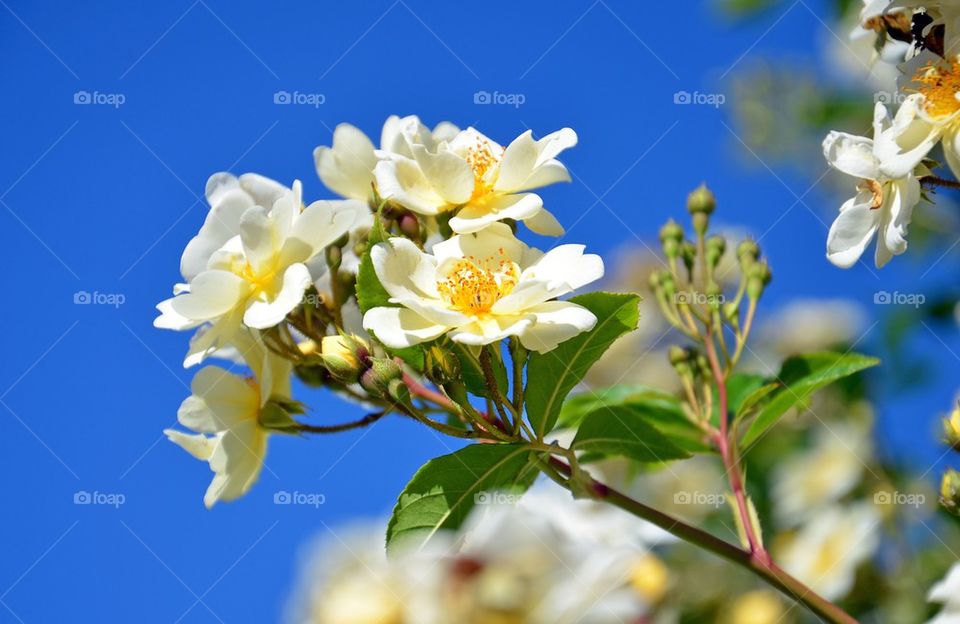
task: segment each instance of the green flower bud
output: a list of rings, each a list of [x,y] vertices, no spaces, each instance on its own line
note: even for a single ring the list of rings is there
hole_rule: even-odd
[[[944,441],[955,450],[960,451],[960,405],[958,405],[948,418],[944,419],[943,423],[944,429]]]
[[[443,385],[459,379],[461,371],[461,363],[457,356],[440,346],[435,344],[426,349],[425,354],[425,368],[431,379],[439,385]]]
[[[760,250],[758,244],[754,241],[750,239],[746,239],[739,244],[737,248],[737,256],[738,260],[742,266],[748,266],[753,264],[760,256]]]
[[[345,384],[355,384],[366,367],[365,360],[369,358],[369,347],[359,338],[352,336],[333,335],[322,338],[320,358],[333,378]]]
[[[722,236],[716,235],[707,239],[706,244],[706,260],[710,267],[716,267],[719,263],[726,249],[726,240]]]
[[[737,303],[733,302],[728,302],[723,305],[722,312],[724,319],[735,326],[737,326],[739,322],[739,307]]]
[[[371,362],[370,368],[361,374],[359,380],[360,384],[367,392],[373,396],[381,397],[389,392],[390,382],[402,376],[402,369],[393,359],[385,358],[373,358]]]
[[[668,357],[671,364],[675,366],[681,363],[687,362],[690,358],[691,354],[689,350],[677,345],[671,345],[668,350]]]
[[[754,300],[759,299],[765,288],[770,282],[772,278],[772,274],[767,263],[765,261],[758,262],[749,267],[747,274],[747,293],[750,298]]]
[[[714,195],[705,184],[702,184],[689,194],[687,200],[687,209],[692,214],[702,213],[708,215],[712,213],[716,206],[716,200]]]
[[[724,299],[723,291],[721,286],[712,280],[706,287],[707,303],[710,308],[718,310],[723,303]]]
[[[402,379],[397,378],[390,381],[388,385],[388,392],[389,396],[402,405],[411,405],[411,397],[409,389]]]
[[[696,247],[691,241],[684,241],[681,247],[681,256],[688,272],[692,272],[695,264],[697,253]]]
[[[660,229],[659,236],[664,254],[669,259],[676,258],[680,252],[684,234],[682,227],[671,219]]]
[[[940,491],[940,502],[947,510],[956,515],[960,515],[960,473],[952,469],[948,469],[943,476]]]

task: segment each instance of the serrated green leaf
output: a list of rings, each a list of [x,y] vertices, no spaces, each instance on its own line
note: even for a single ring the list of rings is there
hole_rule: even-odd
[[[510,489],[517,491],[526,490],[532,483],[538,471],[528,469],[531,458],[529,446],[517,444],[473,444],[457,451],[431,460],[419,469],[400,495],[387,528],[387,546],[399,539],[427,539],[439,530],[458,528],[476,503],[476,497],[480,492]]]
[[[583,419],[572,444],[572,449],[593,455],[612,456],[622,456],[639,462],[656,463],[690,457],[690,454],[678,447],[662,433],[647,422],[641,411],[631,407],[621,405],[612,407],[603,407],[589,414]]]
[[[476,396],[487,397],[488,393],[485,378],[478,357],[473,354],[468,346],[459,343],[449,342],[447,346],[457,357],[460,362],[462,379],[468,391]],[[506,369],[498,350],[492,359],[492,367],[501,395],[505,396],[508,386]]]
[[[532,353],[529,360],[525,393],[528,419],[538,435],[544,435],[552,430],[560,413],[564,399],[613,342],[622,335],[635,329],[639,320],[639,296],[631,294],[618,294],[598,292],[575,297],[569,300],[588,309],[599,319],[594,328],[567,341],[547,353]]]
[[[365,313],[374,307],[393,306],[389,301],[389,295],[382,285],[376,274],[371,257],[371,251],[375,245],[386,240],[388,235],[383,226],[379,213],[374,218],[374,224],[369,233],[366,248],[361,260],[357,275],[356,286],[356,296],[361,312]]]
[[[748,446],[754,442],[766,431],[777,422],[780,417],[792,407],[807,400],[817,390],[835,381],[854,374],[878,364],[878,359],[854,353],[841,354],[832,351],[793,356],[784,362],[776,380],[780,388],[770,393],[770,397],[751,424],[742,441],[743,446]]]
[[[703,430],[688,419],[678,398],[668,393],[638,385],[621,385],[580,393],[567,398],[563,406],[558,421],[558,426],[562,428],[577,428],[585,416],[604,407],[625,406],[633,409],[642,414],[644,420],[655,427],[681,449],[691,453],[713,452],[713,447],[705,440]]]

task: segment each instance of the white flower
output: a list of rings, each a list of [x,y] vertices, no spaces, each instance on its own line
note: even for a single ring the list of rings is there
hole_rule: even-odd
[[[208,509],[217,502],[234,500],[247,492],[257,480],[263,464],[269,432],[259,424],[261,409],[271,398],[290,399],[291,362],[273,355],[250,331],[236,335],[236,346],[255,374],[255,378],[249,379],[215,366],[208,366],[198,371],[191,383],[192,395],[183,401],[178,411],[178,422],[197,434],[189,434],[173,429],[164,430],[168,438],[198,459],[208,462],[215,475],[204,496],[204,503]]]
[[[509,226],[497,223],[478,233],[455,236],[433,247],[433,255],[424,253],[410,240],[395,237],[376,246],[371,255],[376,274],[394,303],[402,307],[375,307],[365,314],[363,326],[388,347],[403,348],[448,334],[453,341],[475,346],[489,344],[516,335],[527,349],[539,352],[549,351],[562,342],[593,327],[598,319],[589,311],[573,303],[553,300],[603,276],[603,263],[599,256],[584,253],[583,245],[561,245],[545,254],[529,247],[515,238]]]
[[[960,561],[951,567],[944,579],[935,584],[928,593],[927,601],[943,605],[942,610],[932,619],[927,624],[960,624]]]
[[[205,191],[206,198],[211,208],[200,231],[186,246],[181,259],[181,272],[185,280],[189,281],[206,269],[210,256],[232,238],[239,234],[240,218],[246,210],[255,205],[269,207],[273,206],[275,201],[288,192],[288,188],[275,181],[257,174],[249,173],[237,177],[227,172],[220,172],[212,175],[207,181]]]
[[[803,523],[851,491],[859,482],[865,469],[865,460],[870,454],[868,432],[854,424],[836,423],[818,430],[813,448],[804,452],[789,457],[779,464],[774,473],[773,495],[776,516],[782,525],[793,526]]]
[[[857,568],[875,552],[879,544],[879,532],[880,516],[874,508],[865,502],[848,508],[835,507],[822,511],[807,524],[775,553],[775,558],[783,568],[828,600],[835,600],[844,596],[852,589]]]
[[[556,158],[559,153],[577,143],[577,135],[572,129],[565,128],[537,140],[533,140],[531,131],[525,132],[504,148],[473,128],[467,128],[448,141],[442,140],[431,145],[411,133],[404,134],[413,157],[397,156],[377,164],[374,172],[381,197],[389,199],[414,212],[425,215],[436,215],[445,211],[458,210],[449,222],[452,229],[459,233],[475,232],[497,221],[512,219],[525,222],[530,229],[541,234],[560,235],[564,230],[554,217],[544,209],[542,199],[536,194],[524,192],[547,185],[571,180],[567,170]]]
[[[921,162],[935,143],[928,135],[918,140],[915,135],[922,122],[915,114],[916,109],[905,103],[898,112],[897,119],[891,120],[883,104],[876,103],[873,139],[832,131],[823,142],[825,159],[835,169],[860,179],[857,195],[841,205],[839,215],[830,228],[827,241],[827,258],[838,267],[848,268],[858,261],[873,237],[877,235],[875,263],[878,268],[884,266],[893,256],[903,253],[907,247],[906,237],[913,209],[922,197],[919,177],[930,174]]]
[[[432,132],[424,126],[416,116],[399,117],[394,115],[388,118],[383,127],[379,152],[362,131],[349,124],[339,124],[334,130],[332,147],[320,146],[314,150],[315,167],[320,178],[327,187],[343,197],[366,201],[370,199],[374,180],[374,168],[378,161],[396,154],[410,158],[414,155],[409,150],[404,134],[412,135],[420,142],[431,146],[433,142],[452,139],[460,129],[448,122],[440,122]]]
[[[174,289],[175,296],[157,305],[161,314],[153,324],[158,327],[181,330],[194,328],[209,323],[210,327],[193,343],[184,364],[188,366],[198,363],[233,336],[242,325],[257,329],[269,328],[277,324],[301,302],[303,294],[313,281],[306,261],[348,231],[355,219],[357,207],[353,201],[319,201],[302,210],[301,185],[295,181],[293,188],[276,201],[271,209],[256,205],[245,210],[239,220],[239,235],[232,238],[210,256],[205,270],[193,277],[188,284],[180,284]]]

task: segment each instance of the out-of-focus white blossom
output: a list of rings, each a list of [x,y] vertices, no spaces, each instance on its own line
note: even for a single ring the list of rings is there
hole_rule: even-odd
[[[952,566],[945,577],[930,589],[926,600],[930,602],[942,605],[942,610],[932,619],[927,624],[960,624],[960,561]]]

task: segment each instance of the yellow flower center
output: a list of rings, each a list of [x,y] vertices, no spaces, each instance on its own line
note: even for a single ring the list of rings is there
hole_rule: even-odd
[[[951,61],[928,65],[919,72],[914,80],[922,85],[918,90],[925,97],[925,112],[934,119],[941,119],[952,115],[960,111],[960,101],[956,97],[960,90],[960,60],[956,59]]]
[[[276,271],[272,269],[257,272],[249,262],[245,262],[243,266],[237,272],[237,274],[252,285],[254,290],[255,294],[266,293],[271,293],[275,288],[275,283]]]
[[[500,156],[496,155],[488,142],[478,137],[475,145],[468,150],[465,158],[473,171],[474,179],[474,190],[469,202],[474,203],[486,197],[492,192],[494,183],[497,175],[489,175],[492,169],[499,164]]]
[[[506,256],[504,250],[499,249],[500,258],[490,257],[481,260],[471,256],[459,260],[447,274],[446,278],[438,282],[437,286],[441,295],[452,309],[471,316],[482,316],[489,313],[494,304],[513,290],[519,279],[519,267]]]

